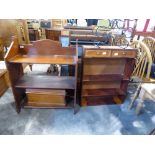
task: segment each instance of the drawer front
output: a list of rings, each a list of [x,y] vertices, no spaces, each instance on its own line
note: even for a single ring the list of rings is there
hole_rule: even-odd
[[[136,52],[134,51],[127,51],[123,50],[125,51],[121,50],[123,51],[118,50],[114,50],[114,52],[113,50],[111,56],[114,57],[122,57],[131,58],[135,58],[136,56]]]
[[[91,57],[89,58],[94,57],[110,57],[111,55],[111,50],[86,50],[85,53],[85,57],[89,57],[87,58]]]
[[[27,94],[28,105],[33,106],[48,106],[46,107],[51,106],[65,106],[65,96],[62,92],[61,95],[59,91],[57,95],[57,90],[55,93],[52,89],[52,92],[47,91],[46,93],[46,91],[42,92],[36,92],[38,91],[33,92],[29,92],[25,93]]]

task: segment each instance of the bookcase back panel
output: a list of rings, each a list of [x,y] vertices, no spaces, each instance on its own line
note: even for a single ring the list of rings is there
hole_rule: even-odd
[[[125,59],[112,59],[114,60],[110,59],[90,59],[89,61],[89,59],[84,62],[84,75],[95,75],[110,74],[123,74],[125,65]]]
[[[21,46],[20,48],[21,54],[34,55],[45,55],[43,56],[48,55],[76,55],[76,48],[74,47],[62,47],[60,43],[57,41],[55,41],[47,39],[45,40],[40,40],[36,41],[31,44]]]

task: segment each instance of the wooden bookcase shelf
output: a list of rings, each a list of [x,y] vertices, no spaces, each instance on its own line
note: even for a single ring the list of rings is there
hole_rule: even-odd
[[[29,75],[25,75],[19,79],[15,85],[16,88],[27,88],[36,89],[34,88],[39,89],[75,89],[76,84],[75,86],[76,78],[74,77],[69,77],[61,76],[63,77],[57,76],[49,76],[35,75],[27,76]]]
[[[109,96],[119,95],[123,95],[127,94],[120,89],[110,88],[112,89],[91,89],[83,90],[82,98],[83,97],[98,97]]]
[[[122,80],[123,79],[123,75],[119,74],[104,74],[100,75],[84,75],[83,78],[83,82],[90,82],[93,81],[91,82],[96,81],[109,81],[118,80]]]
[[[135,59],[137,52],[137,50],[132,48],[122,49],[118,47],[114,46],[101,46],[97,48],[98,47],[92,46],[83,46],[82,66],[81,81],[81,105],[83,106],[87,106],[107,104],[118,104],[123,103],[124,100],[126,96],[127,91],[127,87],[134,67]]]
[[[75,47],[62,47],[59,42],[46,39],[47,40],[41,40],[33,42],[33,44],[29,44],[20,46],[17,39],[15,37],[11,44],[8,52],[5,58],[5,60],[9,74],[11,84],[15,101],[16,106],[16,110],[19,114],[21,107],[28,108],[58,108],[65,109],[72,108],[74,109],[74,113],[78,111],[77,99],[76,95],[77,91],[76,92],[77,82],[78,56],[77,51]],[[67,65],[75,68],[73,73],[73,70],[69,71],[69,76],[60,76],[29,74],[30,75],[24,74],[22,64],[52,64]]]
[[[74,56],[57,55],[52,56],[48,56],[38,55],[39,56],[33,55],[18,55],[14,57],[9,61],[12,63],[21,63],[36,64],[54,64],[69,65],[75,65],[76,63],[76,57]]]

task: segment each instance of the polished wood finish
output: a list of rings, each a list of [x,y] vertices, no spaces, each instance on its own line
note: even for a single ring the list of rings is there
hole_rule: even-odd
[[[91,82],[96,81],[107,81],[122,80],[123,78],[123,74],[104,74],[100,75],[84,75],[83,78],[83,82],[86,82],[93,81]]]
[[[124,100],[126,95],[128,83],[134,67],[135,59],[137,52],[137,50],[132,48],[122,49],[118,47],[104,46],[97,47],[93,46],[83,46],[82,66],[81,83],[81,105],[83,106],[109,104],[119,104],[123,103]]]
[[[22,46],[20,46],[20,51],[19,53],[24,55],[25,54],[35,56],[33,55],[42,56],[49,56],[60,55],[60,56],[64,55],[71,56],[75,56],[76,51],[75,47],[62,47],[60,42],[59,44],[59,42],[47,39],[43,40],[40,40],[36,41],[31,44],[27,44]]]
[[[64,107],[66,105],[65,100],[65,94],[66,96],[65,90],[56,90],[40,89],[26,89],[27,101],[27,105],[30,106],[46,107],[57,106],[61,106],[59,107],[63,106]]]
[[[59,55],[49,56],[41,56],[43,55],[38,56],[34,55],[36,56],[30,55],[31,56],[27,55],[18,55],[14,57],[9,61],[12,63],[22,63],[37,64],[61,64],[61,65],[65,64],[63,65],[67,64],[72,65],[76,64],[76,57],[72,56]]]
[[[74,113],[76,110],[76,89],[77,73],[76,75],[78,57],[77,56],[77,50],[73,47],[67,47],[63,48],[60,43],[55,41],[49,40],[42,40],[36,41],[31,44],[19,45],[17,38],[13,38],[13,42],[11,44],[8,52],[6,56],[5,55],[5,60],[9,74],[16,105],[16,110],[19,114],[22,106],[29,108],[67,108],[71,107],[74,108]],[[61,64],[70,65],[76,68],[74,73],[68,77],[64,76],[32,75],[24,75],[23,70],[23,65],[24,63],[34,64],[32,63],[43,64]],[[58,96],[64,101],[56,105],[56,99],[55,95]],[[66,95],[59,94],[61,91],[66,92]],[[48,93],[53,93],[53,97]],[[57,92],[57,95],[53,91]]]
[[[39,75],[35,76],[25,75],[21,77],[15,85],[16,88],[30,88],[47,89],[45,88],[50,89],[75,89],[75,77],[69,77],[61,76],[63,77],[57,76],[45,76],[45,75],[43,76]]]
[[[121,89],[116,89],[110,88],[112,89],[108,88],[110,89],[85,89],[83,92],[82,97],[97,97],[108,96],[121,95],[125,95],[125,91],[124,93]]]

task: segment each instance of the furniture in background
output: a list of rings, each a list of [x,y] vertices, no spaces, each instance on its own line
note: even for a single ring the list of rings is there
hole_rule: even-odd
[[[121,104],[124,100],[126,96],[128,83],[129,83],[130,77],[133,71],[134,66],[135,62],[135,58],[137,54],[137,49],[131,48],[122,49],[122,48],[115,46],[98,46],[100,47],[92,46],[83,46],[83,53],[81,65],[82,66],[81,77],[81,105],[84,106],[94,105],[111,104]]]
[[[19,20],[11,19],[0,19],[0,37],[2,38],[3,42],[3,46],[5,47],[9,47],[11,43],[11,37],[13,36],[17,36],[20,44],[27,43],[25,44],[29,43],[29,39],[28,30],[27,22],[26,20],[22,20],[18,19]]]
[[[150,40],[144,39],[143,42],[138,40],[132,42],[132,44],[130,46],[138,49],[138,55],[137,53],[136,63],[134,68],[133,75],[134,77],[138,77],[140,80],[139,84],[137,89],[129,106],[130,110],[134,105],[134,103],[138,96],[139,96],[139,93],[143,95],[140,95],[141,97],[145,94],[143,88],[143,86],[146,85],[142,83],[148,83],[147,86],[149,86],[155,86],[150,83],[154,83],[154,79],[151,78],[151,72],[153,61],[152,62],[153,51],[150,52],[149,45],[150,47],[150,45],[148,41]],[[142,101],[145,97],[145,95],[143,99],[142,97],[141,100],[142,98],[141,102],[137,105],[136,109],[136,113],[139,114],[142,107],[142,103],[145,101]],[[148,88],[145,90],[151,92],[149,91],[153,89],[150,87],[150,89]],[[146,42],[147,44],[144,43]],[[142,93],[141,91],[142,90]]]
[[[54,40],[55,41],[59,41],[60,40],[61,32],[62,29],[58,28],[51,28],[49,29],[45,29],[46,40],[47,39]]]
[[[0,69],[0,97],[3,95],[8,88],[9,86],[9,82],[8,73],[6,69]]]
[[[0,98],[2,96],[9,87],[10,86],[8,72],[6,69],[5,62],[4,61],[0,61]]]
[[[62,30],[62,34],[64,30],[66,33],[68,30],[68,36],[70,43],[70,44],[74,45],[76,44],[76,40],[78,40],[78,44],[85,45],[93,45],[101,43],[106,45],[109,44],[111,44],[111,36],[109,32],[99,31],[95,31],[97,30],[87,27],[86,26],[84,30],[83,26],[82,28],[79,28],[75,26],[75,29],[71,28],[71,29],[66,28]]]
[[[30,29],[29,27],[28,31],[29,33],[29,37],[30,41],[33,41],[40,40],[40,36],[39,31],[38,29]]]
[[[132,42],[130,46],[130,47],[135,48],[139,49],[138,50],[138,53],[136,59],[136,61],[134,69],[132,76],[138,77],[144,81],[148,81],[150,80],[150,76],[152,64],[152,58],[151,53],[149,49],[145,43],[141,41],[136,40]]]
[[[65,109],[69,108],[73,108],[75,113],[78,109],[76,101],[76,95],[77,73],[77,59],[78,61],[77,55],[76,48],[70,47],[62,47],[60,43],[55,41],[49,40],[41,40],[33,42],[33,44],[27,44],[20,46],[19,45],[18,41],[15,37],[5,58],[5,60],[9,74],[11,84],[16,106],[16,110],[19,114],[21,107],[30,108],[61,108]],[[60,76],[42,75],[24,74],[22,64],[26,64],[52,64],[69,65],[72,69],[74,66],[74,73],[70,72],[69,76]]]
[[[61,28],[67,24],[67,19],[53,19],[51,20],[52,24],[51,23],[52,27],[53,28]]]
[[[155,64],[155,38],[151,37],[146,37],[141,41],[144,42],[146,44],[149,49],[151,53],[153,63]]]
[[[136,30],[136,27],[135,30],[133,33],[132,39],[133,38],[137,35],[138,36],[137,39],[138,41],[142,35],[142,37],[155,37],[155,25],[150,32],[149,30],[148,32],[148,28],[150,23],[150,19],[146,19],[143,30],[140,31]]]

